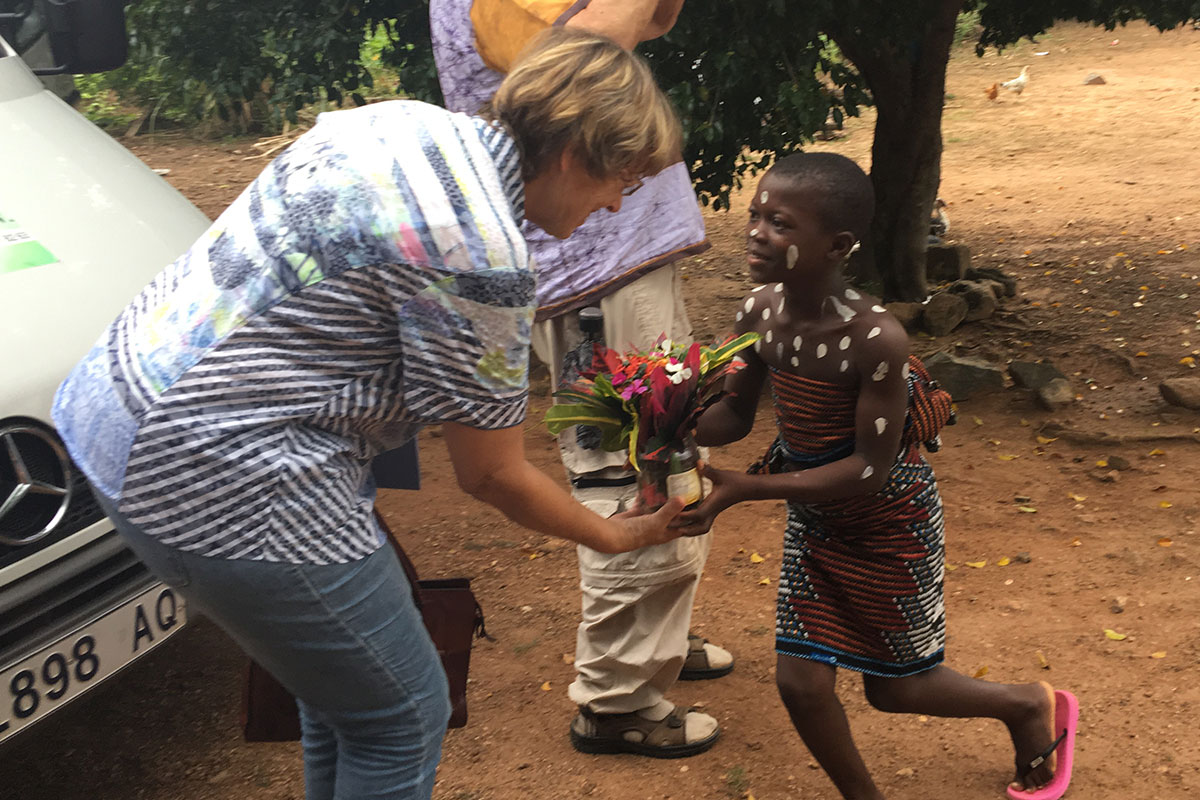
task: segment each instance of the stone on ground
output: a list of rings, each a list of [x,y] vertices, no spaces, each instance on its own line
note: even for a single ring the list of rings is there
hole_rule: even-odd
[[[922,324],[925,330],[932,336],[943,336],[948,334],[964,321],[970,308],[967,302],[962,296],[946,292],[938,292],[924,306],[922,317]]]
[[[1004,386],[1004,378],[1001,370],[988,362],[978,358],[954,356],[941,350],[925,360],[925,364],[933,378],[950,393],[954,401],[962,401],[979,392],[1003,390]]]
[[[959,244],[955,245],[938,244],[927,247],[926,278],[933,283],[952,282],[963,278],[970,267],[970,250],[968,246]]]
[[[909,332],[915,331],[920,325],[924,310],[924,303],[898,302],[885,304],[886,310],[894,316],[904,327]]]
[[[966,280],[959,280],[950,285],[946,291],[961,296],[968,303],[968,309],[964,321],[970,322],[989,318],[994,314],[998,306],[997,297],[991,286],[982,282]]]
[[[1038,405],[1047,410],[1053,411],[1069,407],[1074,401],[1074,391],[1068,381],[1064,378],[1054,378],[1034,392],[1034,397]]]
[[[1018,388],[1036,391],[1055,379],[1061,379],[1066,380],[1066,376],[1051,362],[1047,361],[1032,362],[1022,361],[1014,361],[1009,364],[1008,373]]]
[[[1160,392],[1165,401],[1172,405],[1195,410],[1200,410],[1200,378],[1188,377],[1165,379],[1159,386]]]

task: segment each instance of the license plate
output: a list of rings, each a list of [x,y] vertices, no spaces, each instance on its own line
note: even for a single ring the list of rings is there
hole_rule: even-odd
[[[171,588],[160,585],[147,591],[0,673],[0,742],[87,691],[161,643],[184,626],[186,619],[185,602]]]

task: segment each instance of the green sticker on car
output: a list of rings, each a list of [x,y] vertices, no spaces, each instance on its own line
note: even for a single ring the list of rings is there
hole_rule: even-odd
[[[0,275],[30,268],[56,263],[59,261],[46,247],[36,240],[13,219],[0,213]]]

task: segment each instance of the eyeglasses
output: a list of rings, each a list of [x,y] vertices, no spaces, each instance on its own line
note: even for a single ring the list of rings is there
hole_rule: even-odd
[[[643,181],[639,179],[636,182],[622,189],[621,196],[627,198],[631,196],[639,189],[643,186]]]

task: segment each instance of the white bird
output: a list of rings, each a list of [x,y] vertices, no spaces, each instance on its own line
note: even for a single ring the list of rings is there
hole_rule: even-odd
[[[1015,92],[1020,95],[1026,87],[1028,83],[1028,72],[1029,68],[1027,64],[1022,69],[1018,77],[1001,83],[1000,87],[1007,90]]]

